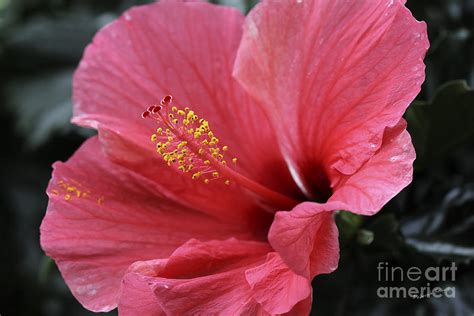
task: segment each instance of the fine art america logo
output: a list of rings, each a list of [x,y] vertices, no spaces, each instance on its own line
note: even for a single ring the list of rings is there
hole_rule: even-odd
[[[413,266],[408,268],[404,268],[397,266],[391,266],[386,262],[379,262],[377,268],[379,282],[388,283],[393,283],[404,282],[404,286],[380,286],[377,290],[377,296],[380,298],[411,298],[415,299],[430,298],[439,298],[443,297],[450,298],[455,298],[455,286],[439,286],[434,284],[439,282],[454,283],[456,276],[456,272],[457,268],[454,262],[449,267],[428,267],[423,269]],[[405,286],[411,282],[414,283],[413,285],[423,284],[423,286]]]

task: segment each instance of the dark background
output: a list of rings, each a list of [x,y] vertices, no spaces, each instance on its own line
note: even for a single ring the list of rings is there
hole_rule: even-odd
[[[474,227],[474,95],[471,89],[474,84],[474,0],[411,0],[408,5],[416,18],[427,21],[431,46],[427,59],[427,78],[422,91],[406,115],[418,154],[413,183],[391,202],[376,216],[365,218],[341,212],[337,218],[341,233],[341,266],[334,274],[318,277],[314,283],[314,310],[323,315],[474,315],[474,243],[473,239]],[[71,77],[85,46],[98,29],[115,18],[128,7],[148,1],[118,0],[0,0],[0,171],[0,315],[90,315],[71,295],[52,261],[45,257],[39,246],[39,226],[46,209],[47,198],[44,192],[50,177],[52,163],[57,160],[66,160],[92,132],[68,124],[71,113]],[[454,261],[458,267],[455,282],[439,284],[456,286],[456,298],[384,299],[376,297],[376,290],[381,284],[377,279],[377,262],[389,262],[391,266],[412,267],[449,266]],[[247,11],[254,1],[237,0],[222,0]],[[414,283],[392,282],[391,285],[414,286]]]

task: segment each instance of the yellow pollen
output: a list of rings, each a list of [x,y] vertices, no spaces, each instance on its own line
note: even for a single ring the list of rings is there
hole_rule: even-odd
[[[227,165],[225,154],[230,148],[227,146],[219,146],[219,139],[212,130],[209,123],[206,119],[200,117],[192,110],[187,107],[181,109],[173,104],[171,97],[166,97],[161,101],[160,106],[150,107],[143,117],[148,117],[154,119],[159,126],[157,126],[156,133],[151,135],[151,141],[156,143],[156,151],[161,157],[165,164],[181,172],[186,173],[190,172],[190,176],[194,180],[201,178],[204,184],[208,184],[211,180],[225,177]],[[230,180],[225,178],[223,183],[229,186]],[[235,164],[236,158],[226,158],[231,160]]]
[[[157,153],[162,159],[156,163],[167,165],[180,175],[188,174],[191,179],[195,180],[199,179],[198,184],[191,187],[199,190],[198,186],[202,184],[210,184],[212,180],[217,185],[229,185],[234,182],[238,185],[254,193],[274,208],[268,208],[269,213],[274,214],[276,209],[291,209],[300,202],[286,195],[273,190],[257,182],[238,172],[235,168],[230,166],[230,161],[234,166],[238,159],[229,155],[229,146],[219,145],[221,141],[212,129],[208,121],[200,117],[192,110],[187,107],[182,109],[175,105],[172,96],[167,95],[156,105],[151,105],[141,114],[142,118],[152,119],[157,125],[155,134],[150,133],[150,138],[156,148]],[[76,190],[80,186],[75,186],[70,191],[66,191],[62,198],[67,199],[84,199],[86,194],[91,195],[82,190]],[[94,198],[100,206],[104,203],[104,196]],[[232,117],[234,113],[227,113],[228,118],[234,120],[239,118]]]

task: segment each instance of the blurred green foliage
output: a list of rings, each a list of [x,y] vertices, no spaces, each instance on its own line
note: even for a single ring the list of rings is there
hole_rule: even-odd
[[[340,268],[333,274],[318,277],[314,282],[314,309],[320,315],[472,315],[474,311],[473,262],[474,243],[472,237],[474,230],[474,157],[473,134],[474,98],[472,88],[474,84],[474,0],[410,0],[408,4],[416,18],[427,21],[431,46],[426,60],[427,78],[422,91],[406,115],[418,156],[413,184],[394,199],[378,215],[368,218],[340,212],[337,217],[342,248]],[[52,162],[67,159],[92,132],[71,125],[71,77],[84,49],[96,31],[131,6],[151,2],[131,0],[0,0],[0,66],[2,82],[0,89],[0,124],[2,139],[0,191],[0,239],[2,243],[0,266],[0,314],[5,315],[89,315],[70,294],[52,261],[45,257],[39,247],[38,228],[46,208],[47,199],[44,193],[50,175]],[[376,297],[376,265],[381,260],[406,267],[413,266],[447,265],[452,259],[460,265],[456,288],[456,299],[383,300]],[[222,0],[213,2],[235,6],[246,12],[255,4],[256,0]]]
[[[408,122],[408,127],[417,150],[417,167],[421,168],[436,159],[441,159],[457,146],[471,139],[474,133],[474,91],[469,87],[465,81],[451,81],[442,86],[436,94],[432,101],[415,101],[406,112],[406,118]]]

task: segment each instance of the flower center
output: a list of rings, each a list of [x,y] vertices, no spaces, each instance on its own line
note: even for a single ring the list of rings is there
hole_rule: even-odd
[[[158,126],[155,133],[151,135],[151,141],[155,144],[157,153],[161,156],[168,166],[176,169],[184,174],[188,174],[192,179],[208,184],[212,181],[218,181],[225,185],[230,185],[234,182],[252,191],[271,203],[277,208],[290,209],[296,205],[297,201],[270,189],[252,180],[235,171],[237,157],[228,157],[229,146],[219,144],[220,140],[211,129],[208,121],[199,117],[194,111],[188,108],[180,109],[172,104],[172,96],[165,96],[158,105],[151,106],[143,113],[141,117],[154,119]]]

